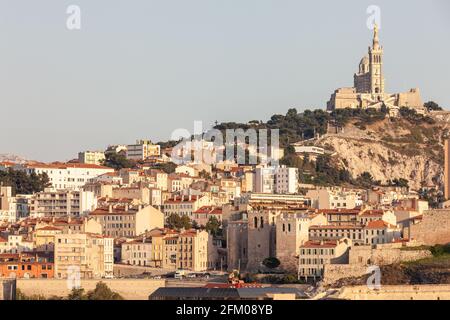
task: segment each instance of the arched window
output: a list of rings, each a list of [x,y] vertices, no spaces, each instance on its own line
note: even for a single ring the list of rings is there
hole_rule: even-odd
[[[282,227],[283,232],[285,232],[285,224],[283,224]]]
[[[292,231],[291,230],[291,226],[292,225],[288,224],[288,232]]]
[[[260,227],[263,228],[264,227],[263,218],[261,215],[260,220]]]
[[[257,226],[258,222],[257,217],[254,217],[254,227],[257,228]]]

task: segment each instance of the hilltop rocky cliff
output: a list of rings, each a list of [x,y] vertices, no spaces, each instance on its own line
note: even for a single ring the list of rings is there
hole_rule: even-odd
[[[350,121],[337,133],[328,133],[313,141],[313,144],[335,152],[334,157],[342,168],[347,169],[355,178],[365,172],[370,172],[374,179],[384,182],[397,178],[407,179],[411,188],[417,190],[424,186],[436,185],[443,185],[443,164],[444,160],[443,145],[443,138],[447,135],[450,124],[450,112],[440,112],[429,116],[429,121],[414,122],[404,118],[386,118],[371,124],[362,124],[357,121]]]

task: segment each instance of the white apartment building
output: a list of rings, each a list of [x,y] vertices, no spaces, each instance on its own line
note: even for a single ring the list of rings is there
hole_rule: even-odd
[[[160,155],[160,147],[161,146],[152,144],[151,141],[147,140],[138,140],[137,139],[136,144],[129,145],[127,146],[126,157],[131,160],[144,160],[150,157],[159,157]]]
[[[79,162],[85,164],[87,164],[102,165],[104,160],[105,160],[105,153],[100,151],[86,151],[82,152],[79,152],[78,157]]]
[[[114,172],[114,169],[102,166],[90,164],[68,163],[53,163],[49,164],[41,163],[28,163],[18,167],[19,170],[23,170],[28,174],[34,173],[39,174],[46,173],[54,189],[64,189],[79,190],[92,179],[109,172]]]
[[[276,169],[275,174],[275,192],[279,194],[290,194],[297,193],[298,189],[298,178],[299,180],[298,172],[298,168],[289,168],[285,166],[281,166]]]
[[[278,167],[270,167],[256,168],[254,178],[255,180],[253,184],[254,188],[254,192],[259,193],[265,193],[292,194],[297,193],[298,185],[298,168],[291,168],[284,166],[280,166]]]
[[[255,180],[253,184],[254,188],[254,192],[259,193],[275,193],[275,168],[273,167],[267,167],[265,168],[256,168],[254,178]]]
[[[67,217],[65,216],[76,217],[86,215],[97,207],[97,199],[93,191],[56,190],[52,189],[47,189],[42,192],[39,192],[33,195],[29,200],[29,210],[30,216],[34,218],[49,217]]]

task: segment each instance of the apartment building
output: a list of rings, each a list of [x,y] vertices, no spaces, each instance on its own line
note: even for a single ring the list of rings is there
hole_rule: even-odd
[[[150,192],[149,188],[145,187],[123,187],[119,188],[114,188],[113,190],[112,197],[115,198],[121,198],[136,199],[140,201],[141,203],[146,204],[150,204]]]
[[[29,174],[34,173],[39,174],[46,173],[54,189],[66,189],[79,190],[88,182],[94,178],[109,172],[114,172],[114,169],[102,166],[91,164],[69,163],[55,163],[47,164],[43,163],[29,162],[18,167],[19,170],[22,170]]]
[[[28,252],[24,253],[20,253],[10,254],[6,253],[0,254],[0,278],[16,278],[20,279],[41,278],[53,278],[54,266],[53,260],[49,257],[36,252]]]
[[[183,174],[170,174],[167,179],[167,190],[171,192],[177,192],[181,191],[190,187],[193,182],[193,178],[187,175]]]
[[[9,186],[0,186],[0,222],[4,222],[13,223],[17,221],[18,217],[16,198],[12,196],[12,188]]]
[[[133,160],[139,161],[140,160],[144,160],[150,157],[159,157],[160,155],[160,146],[158,145],[152,144],[151,141],[147,140],[137,140],[136,143],[137,144],[127,145],[126,156],[128,159]]]
[[[372,221],[368,222],[364,229],[365,244],[371,244],[369,245],[390,243],[397,239],[397,240],[401,238],[401,229],[384,221],[380,220],[375,220],[377,221]]]
[[[316,211],[325,215],[329,225],[358,225],[359,223],[358,217],[359,219],[360,209],[323,209]]]
[[[186,196],[175,196],[165,201],[163,205],[163,210],[166,218],[172,214],[185,215],[191,218],[194,212],[198,210],[200,207],[205,206],[210,204],[209,198],[207,196],[191,195]]]
[[[212,240],[212,236],[205,231],[193,230],[188,230],[179,234],[177,246],[177,259],[176,264],[178,269],[186,269],[194,271],[206,271],[210,267],[210,263],[208,253],[208,242]]]
[[[363,200],[361,192],[352,190],[344,190],[340,188],[335,189],[331,188],[319,188],[321,189],[308,190],[306,196],[311,199],[312,203],[311,204],[313,208],[320,209],[353,209],[362,205],[363,204]]]
[[[351,240],[347,239],[340,239],[342,240],[330,241],[309,241],[300,246],[299,264],[298,273],[300,277],[309,278],[309,277],[320,278],[323,276],[324,266],[328,264],[341,264],[348,263],[348,252],[351,245]]]
[[[47,217],[77,217],[86,215],[97,207],[97,199],[95,196],[94,192],[88,191],[60,190],[47,189],[42,192],[35,193],[30,199],[29,208],[30,216],[34,218]]]
[[[114,248],[114,239],[110,237],[105,237],[97,234],[81,233],[77,234],[60,234],[55,236],[54,261],[55,268],[54,272],[55,278],[65,279],[80,276],[81,279],[104,278],[113,278]]]
[[[254,179],[255,179],[253,183],[254,189],[253,191],[257,193],[275,193],[276,188],[275,187],[275,168],[271,167],[266,167],[268,168],[256,168],[255,171]]]
[[[374,209],[376,210],[370,209],[368,210],[364,210],[359,214],[358,218],[357,218],[360,224],[365,225],[369,222],[372,221],[382,220],[392,225],[397,225],[397,218],[394,212],[395,211],[390,210]]]
[[[142,266],[146,266],[168,268],[175,268],[178,236],[178,232],[168,229],[154,229],[147,233],[141,237],[122,243],[121,248],[121,263]]]
[[[104,235],[117,238],[120,237],[135,237],[156,228],[164,228],[164,215],[162,212],[151,206],[131,206],[127,205],[123,206],[116,206],[110,205],[107,207],[98,208],[89,214],[89,216],[95,218],[102,226],[102,231]]]
[[[34,247],[33,241],[28,240],[24,235],[18,235],[12,234],[5,238],[0,237],[0,253],[9,253],[13,254],[32,251]]]
[[[291,168],[284,166],[280,166],[278,167],[264,167],[256,168],[255,171],[253,186],[254,186],[254,192],[259,193],[267,193],[290,194],[294,194],[298,192],[298,168]]]
[[[298,192],[298,183],[299,179],[298,168],[289,168],[285,166],[281,166],[276,168],[275,173],[275,193],[282,194],[293,194]]]
[[[79,162],[85,164],[102,165],[105,159],[105,153],[100,151],[85,151],[83,152],[79,152],[78,157]]]
[[[360,245],[365,244],[365,238],[364,225],[313,225],[309,227],[309,240],[314,241],[332,241],[339,240],[345,238],[351,239],[353,244],[357,244]]]

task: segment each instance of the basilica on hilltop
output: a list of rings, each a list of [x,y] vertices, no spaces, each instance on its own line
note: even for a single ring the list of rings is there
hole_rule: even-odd
[[[354,76],[354,87],[339,88],[332,94],[331,98],[327,103],[327,110],[332,111],[336,109],[355,108],[381,108],[384,104],[388,109],[390,114],[397,114],[400,107],[406,107],[415,109],[419,113],[425,112],[418,88],[411,89],[407,92],[390,94],[385,92],[385,81],[383,71],[383,48],[379,42],[379,30],[377,25],[374,26],[373,45],[368,49],[368,54],[363,57],[359,65],[358,71]]]

